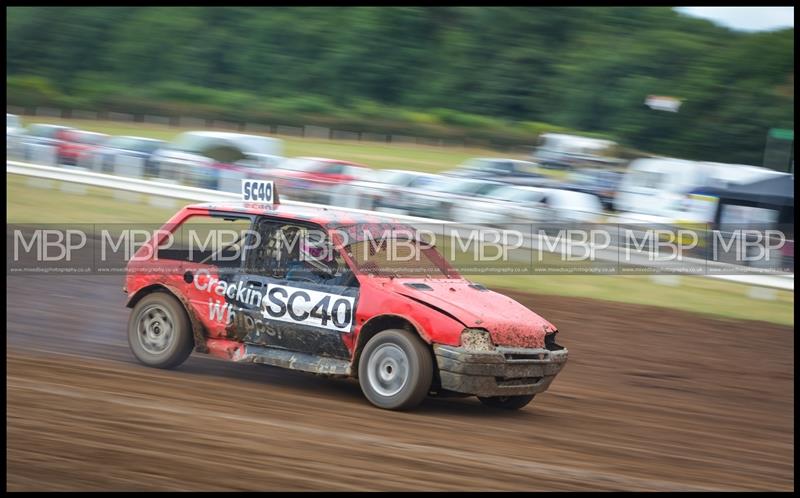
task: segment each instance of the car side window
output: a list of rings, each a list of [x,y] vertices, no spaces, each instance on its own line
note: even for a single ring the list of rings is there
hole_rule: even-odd
[[[278,254],[274,240],[275,238],[274,233],[277,228],[277,223],[269,219],[261,218],[255,223],[253,237],[257,240],[251,240],[250,248],[245,258],[245,268],[247,273],[257,275],[270,277],[274,275]]]
[[[484,196],[489,194],[493,191],[497,189],[499,185],[497,184],[490,183],[488,184],[482,185],[475,193],[480,196]]]
[[[496,164],[496,170],[503,173],[513,173],[514,171],[514,165],[512,162],[508,162],[504,161],[505,162],[500,162]]]
[[[235,216],[226,214],[217,216],[201,215],[193,215],[188,218],[172,233],[172,240],[159,246],[157,255],[159,259],[184,261],[188,262],[213,265],[223,268],[240,268],[245,247],[246,249],[251,226],[251,218],[247,216]]]
[[[353,285],[354,276],[338,250],[331,245],[326,232],[322,227],[295,223],[288,221],[263,218],[256,223],[256,231],[259,235],[260,243],[252,249],[247,257],[246,268],[248,273],[261,276],[291,281],[304,281],[314,283],[332,285]]]
[[[335,163],[331,163],[324,166],[321,171],[327,174],[344,174],[344,166],[341,164]]]

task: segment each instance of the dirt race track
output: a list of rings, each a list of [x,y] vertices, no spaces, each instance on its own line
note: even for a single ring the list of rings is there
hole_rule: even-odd
[[[522,411],[509,413],[484,408],[476,399],[428,399],[417,411],[403,413],[383,411],[368,405],[355,381],[332,380],[260,365],[232,364],[195,354],[179,370],[165,371],[143,367],[130,356],[125,338],[127,316],[120,277],[56,276],[8,277],[7,362],[7,490],[417,490],[477,489],[484,490],[793,490],[793,402],[793,328],[754,322],[721,321],[673,311],[579,299],[513,294],[516,298],[555,323],[560,328],[559,342],[570,349],[570,361],[550,389]]]

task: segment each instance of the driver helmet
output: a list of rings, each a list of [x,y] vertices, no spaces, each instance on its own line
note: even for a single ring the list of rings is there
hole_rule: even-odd
[[[328,274],[333,274],[336,270],[336,265],[333,248],[327,242],[323,234],[316,232],[308,232],[305,236],[300,239],[299,246],[301,260],[307,262],[317,269]]]

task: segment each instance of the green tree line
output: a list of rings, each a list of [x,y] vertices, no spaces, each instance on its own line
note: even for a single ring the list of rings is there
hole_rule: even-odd
[[[17,105],[59,104],[94,110],[184,113],[244,119],[293,121],[372,131],[447,136],[460,133],[500,143],[534,143],[536,134],[548,130],[574,130],[615,139],[627,146],[660,154],[715,161],[760,164],[769,128],[793,128],[793,29],[758,33],[737,32],[660,7],[15,7],[7,9],[7,101]],[[653,111],[643,104],[649,94],[676,96],[684,101],[678,113]]]

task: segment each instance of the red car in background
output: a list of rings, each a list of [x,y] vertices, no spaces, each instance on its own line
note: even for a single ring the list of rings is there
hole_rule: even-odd
[[[61,140],[57,147],[58,164],[71,165],[79,165],[84,159],[88,159],[94,150],[101,144],[109,138],[108,134],[72,129],[68,129],[58,132],[57,138]]]
[[[354,181],[369,179],[373,174],[373,170],[363,165],[347,161],[326,158],[308,157],[295,157],[287,160],[279,164],[270,174],[275,180],[280,191],[287,197],[294,200],[327,204],[331,204],[336,188]]]

